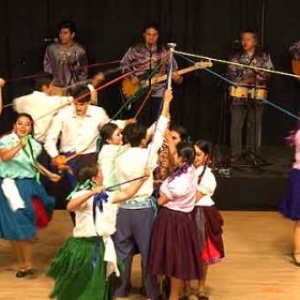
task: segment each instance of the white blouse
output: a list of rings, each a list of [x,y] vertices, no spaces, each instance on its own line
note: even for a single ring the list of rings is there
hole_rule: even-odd
[[[82,206],[81,208],[75,211],[76,217],[76,225],[73,231],[73,237],[92,237],[101,236],[106,237],[112,235],[116,230],[116,218],[118,210],[118,205],[113,203],[115,192],[108,192],[108,201],[103,203],[103,212],[100,212],[98,208],[96,210],[96,221],[94,225],[93,216],[93,201],[94,197],[90,197]],[[74,198],[76,198],[83,195],[89,191],[84,190],[76,192],[70,201]]]
[[[116,175],[116,168],[115,161],[118,156],[128,149],[128,145],[124,145],[124,146],[105,144],[102,148],[98,156],[98,163],[101,169],[103,176],[103,185],[107,188],[114,185],[118,183],[118,181]],[[114,190],[118,190],[121,188],[117,188]]]
[[[197,187],[198,188],[196,189],[204,195],[200,200],[196,202],[195,206],[212,206],[215,204],[211,197],[213,196],[217,183],[214,175],[209,167],[207,167],[202,177],[200,182]],[[202,167],[198,167],[196,171],[198,176],[202,174],[204,166],[200,166]]]

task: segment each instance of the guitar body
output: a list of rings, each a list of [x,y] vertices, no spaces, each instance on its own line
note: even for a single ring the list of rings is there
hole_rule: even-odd
[[[300,60],[292,60],[291,64],[292,66],[292,70],[294,74],[300,76]],[[298,80],[300,80],[299,77]]]
[[[139,84],[134,84],[130,78],[129,77],[125,77],[127,78],[124,78],[121,84],[123,94],[126,100],[127,100],[138,91],[139,87]]]

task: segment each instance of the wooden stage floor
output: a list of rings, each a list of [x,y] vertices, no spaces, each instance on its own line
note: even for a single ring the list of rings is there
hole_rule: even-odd
[[[293,225],[290,221],[283,219],[277,212],[222,212],[225,222],[225,232],[224,236],[226,249],[226,258],[219,264],[212,267],[209,273],[208,286],[211,300],[300,300],[300,269],[293,265],[289,256],[292,246],[291,236]],[[35,279],[16,279],[14,275],[12,254],[8,243],[0,240],[0,300],[46,300],[52,285],[52,281],[44,276],[45,271],[59,247],[70,234],[72,229],[69,217],[64,211],[56,211],[52,223],[46,230],[40,231],[34,245],[35,265],[38,271]],[[140,278],[138,257],[136,257],[133,268],[133,286],[138,287],[140,282]],[[145,299],[140,295],[134,294],[128,299]]]

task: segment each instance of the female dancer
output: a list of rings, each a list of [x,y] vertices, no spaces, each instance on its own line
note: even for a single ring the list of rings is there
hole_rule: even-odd
[[[288,189],[280,205],[279,209],[282,214],[286,217],[294,221],[295,223],[293,238],[294,242],[294,247],[292,255],[293,261],[296,266],[300,267],[300,193],[299,189],[300,183],[300,127],[298,122],[295,133],[289,137],[289,143],[295,147],[295,161],[292,169],[289,176],[289,180]]]
[[[198,279],[198,285],[197,296],[199,300],[209,300],[205,290],[208,270],[208,266],[219,262],[224,256],[224,249],[222,237],[222,232],[223,220],[220,214],[216,208],[214,202],[211,198],[216,187],[216,181],[214,175],[209,167],[211,151],[211,146],[209,142],[202,140],[194,142],[194,146],[196,154],[194,164],[198,177],[198,183],[196,195],[196,204],[194,212],[194,215],[196,223],[198,240],[201,246],[201,251],[200,258],[203,264],[202,271],[203,277]],[[190,290],[190,286],[188,285],[189,288],[186,290]]]
[[[138,190],[143,183],[149,176],[149,170],[145,171],[144,177],[130,184],[127,188],[122,191],[118,191],[105,193],[103,190],[103,175],[97,164],[93,163],[89,163],[81,166],[78,170],[78,190],[73,192],[66,208],[70,211],[74,211],[76,216],[76,226],[73,232],[73,237],[69,238],[62,247],[54,260],[47,274],[55,279],[55,286],[50,297],[61,300],[79,299],[100,300],[111,300],[109,274],[115,272],[119,276],[117,261],[114,245],[110,237],[116,230],[116,218],[118,207],[117,203],[124,201],[132,197]]]
[[[182,287],[183,281],[201,278],[202,269],[201,262],[199,258],[200,248],[197,242],[195,223],[192,214],[195,203],[195,193],[198,179],[194,165],[195,151],[192,145],[188,143],[179,143],[177,147],[178,156],[177,161],[178,166],[170,176],[161,185],[158,203],[161,207],[159,211],[154,225],[149,257],[148,268],[149,272],[156,275],[164,275],[171,278],[171,290],[169,300],[178,300]]]
[[[54,201],[53,197],[48,196],[42,185],[40,185],[36,178],[39,171],[54,181],[60,180],[59,176],[48,171],[36,162],[36,158],[40,154],[42,149],[41,145],[32,138],[31,134],[33,121],[30,115],[24,114],[19,114],[15,123],[13,133],[3,136],[0,140],[0,185],[2,186],[3,182],[8,179],[12,179],[11,186],[17,185],[18,194],[14,197],[6,197],[0,188],[0,238],[11,241],[12,246],[18,261],[19,267],[15,277],[21,278],[33,274],[32,255],[32,241],[36,234],[36,220],[35,209],[32,200],[33,197],[37,197],[42,208],[47,214],[49,220],[51,216],[54,208]]]

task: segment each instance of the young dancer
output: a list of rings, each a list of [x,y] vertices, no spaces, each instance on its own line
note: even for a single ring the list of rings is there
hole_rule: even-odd
[[[143,183],[149,176],[149,169],[144,170],[143,177],[130,184],[122,191],[110,192],[106,193],[103,189],[103,175],[97,163],[87,163],[79,167],[78,172],[78,187],[72,194],[66,209],[75,212],[76,218],[76,226],[73,231],[73,236],[67,240],[52,263],[47,275],[55,278],[55,285],[50,297],[60,300],[80,299],[99,300],[111,300],[109,275],[113,272],[119,273],[114,245],[110,237],[116,231],[116,219],[118,208],[117,204],[130,198],[134,195]]]
[[[158,203],[161,207],[156,218],[152,234],[148,265],[148,270],[151,274],[158,275],[164,275],[171,278],[171,290],[169,300],[178,300],[183,285],[183,281],[189,280],[193,280],[201,278],[202,271],[201,261],[199,258],[200,246],[197,240],[195,223],[192,214],[194,209],[197,183],[198,177],[194,165],[195,152],[194,148],[191,144],[182,142],[177,145],[177,150],[178,154],[177,161],[178,166],[170,176],[161,185]]]
[[[203,276],[198,281],[197,296],[199,300],[209,300],[206,291],[206,282],[208,270],[208,266],[219,262],[224,256],[224,247],[222,237],[222,232],[223,220],[220,214],[216,208],[214,202],[211,198],[216,187],[216,182],[215,177],[209,166],[210,162],[211,146],[209,142],[202,140],[194,142],[194,146],[196,154],[194,164],[198,177],[198,183],[196,195],[196,201],[194,215],[196,223],[198,240],[201,247],[201,253],[200,258],[203,265],[202,270]],[[189,284],[187,284],[186,292],[189,294],[191,289]]]

